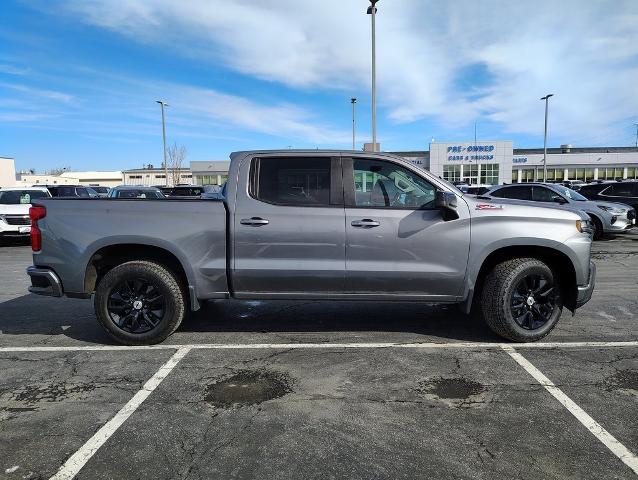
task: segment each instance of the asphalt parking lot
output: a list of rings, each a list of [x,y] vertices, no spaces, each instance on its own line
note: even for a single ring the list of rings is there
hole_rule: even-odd
[[[350,302],[212,302],[191,318],[164,344],[152,349],[114,346],[96,324],[90,300],[52,299],[25,294],[28,280],[23,270],[31,263],[30,247],[17,245],[0,246],[0,478],[6,478],[145,478],[259,478],[616,479],[637,478],[638,466],[638,234],[628,234],[593,244],[593,257],[599,272],[594,298],[573,317],[567,311],[555,331],[541,344],[509,346],[490,333],[482,324],[460,314],[454,307]]]

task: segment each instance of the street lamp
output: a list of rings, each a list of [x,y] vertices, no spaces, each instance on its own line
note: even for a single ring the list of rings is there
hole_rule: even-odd
[[[355,108],[356,100],[358,100],[354,97],[351,98],[352,110],[352,150],[355,150]]]
[[[380,0],[369,0],[371,4],[367,10],[367,14],[371,15],[372,46],[371,54],[372,56],[372,86],[371,84],[372,92],[372,143],[373,151],[376,151],[377,147],[376,136],[376,67],[375,22],[376,10],[377,12],[376,3]]]
[[[168,178],[167,155],[166,144],[165,121],[165,116],[164,109],[169,105],[161,100],[155,101],[160,104],[161,108],[162,120],[163,146],[164,165],[165,175],[165,183],[168,188]]]
[[[545,101],[545,112],[544,135],[544,151],[543,162],[544,172],[543,181],[547,183],[547,167],[546,163],[547,157],[547,139],[548,117],[548,102],[549,98],[555,94],[549,94],[539,99]]]

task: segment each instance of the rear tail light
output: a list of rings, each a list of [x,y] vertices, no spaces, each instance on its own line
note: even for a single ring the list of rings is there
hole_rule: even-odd
[[[32,251],[37,252],[41,250],[42,242],[41,232],[37,224],[37,220],[44,218],[46,215],[46,208],[42,206],[32,206],[29,210],[29,214],[31,221],[31,234],[30,232]]]

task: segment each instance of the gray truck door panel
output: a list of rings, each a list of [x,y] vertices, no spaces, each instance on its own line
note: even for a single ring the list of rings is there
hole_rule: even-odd
[[[247,158],[240,167],[239,185],[248,185],[248,188],[238,188],[234,213],[234,265],[232,283],[236,294],[243,297],[263,293],[318,295],[343,292],[345,269],[345,234],[340,159],[329,156],[310,156],[303,158],[298,155],[294,156]]]
[[[383,293],[390,295],[411,297],[417,295],[435,298],[456,297],[462,290],[467,266],[470,238],[469,213],[465,202],[459,202],[459,220],[444,221],[441,212],[434,207],[435,186],[399,164],[384,160],[355,159],[343,158],[344,174],[346,245],[346,291],[359,294]]]

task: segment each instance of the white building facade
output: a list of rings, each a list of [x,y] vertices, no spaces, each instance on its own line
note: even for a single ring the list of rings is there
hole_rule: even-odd
[[[544,181],[543,148],[515,149],[512,141],[462,142],[430,143],[430,151],[392,152],[404,158],[419,167],[429,170],[436,175],[452,182],[462,182],[470,185],[485,186],[508,183],[520,183],[538,181]],[[638,147],[575,147],[564,145],[558,148],[548,148],[547,159],[547,181],[554,182],[569,180],[607,180],[638,179]]]
[[[173,186],[177,184],[192,184],[192,175],[190,169],[186,168],[182,168],[178,170],[169,168],[168,173],[169,176],[167,185],[165,170],[160,168],[146,168],[144,169],[135,169],[123,171],[123,184],[128,185],[151,186]]]
[[[16,175],[14,159],[9,157],[0,157],[0,188],[5,187],[12,187],[16,185]]]

